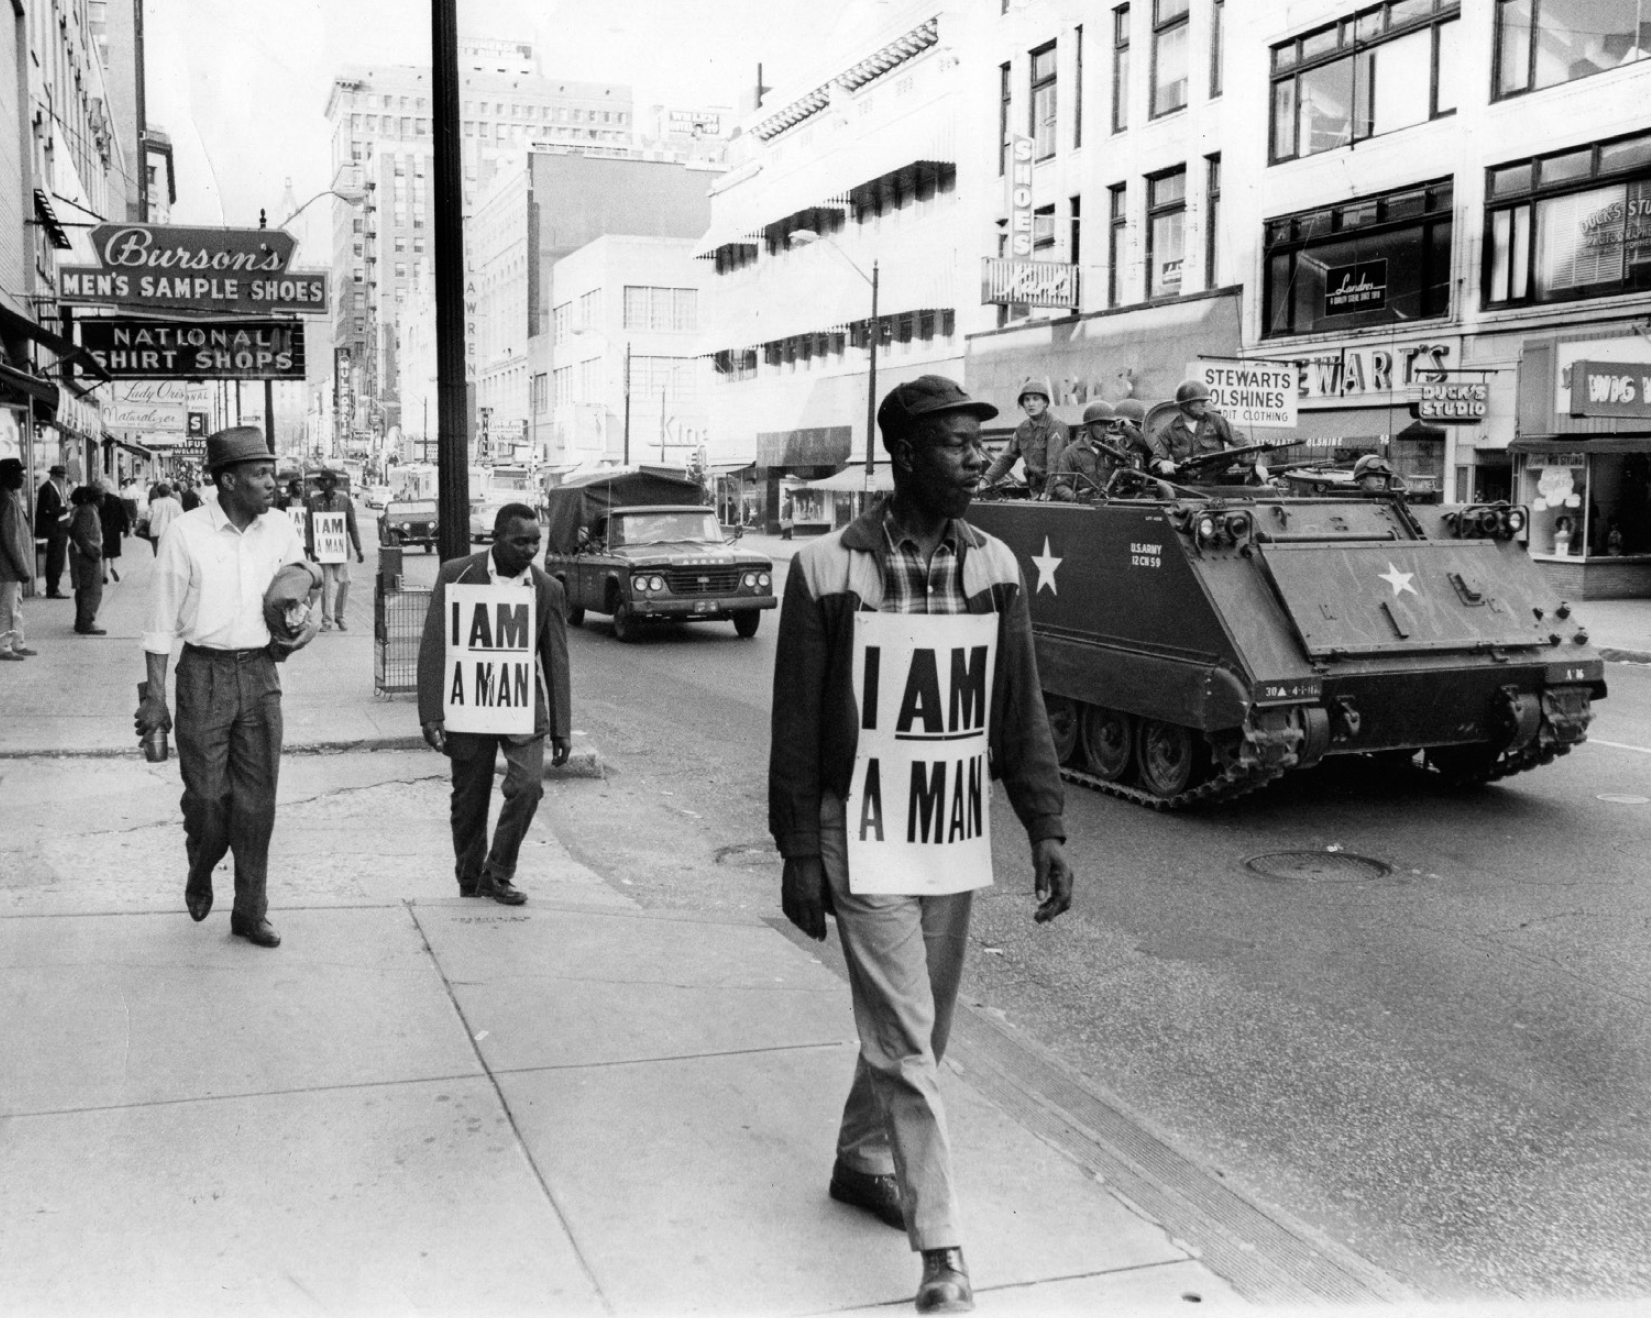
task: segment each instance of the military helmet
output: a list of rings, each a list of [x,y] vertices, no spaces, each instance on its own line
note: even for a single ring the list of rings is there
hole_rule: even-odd
[[[1184,405],[1196,401],[1208,401],[1212,395],[1208,387],[1198,380],[1186,380],[1179,385],[1175,394],[1175,401],[1177,405]]]
[[[1391,477],[1395,474],[1389,463],[1379,455],[1367,454],[1359,458],[1355,464],[1352,475],[1355,482],[1373,476]]]
[[[1115,413],[1118,418],[1128,421],[1139,427],[1145,419],[1146,413],[1146,407],[1140,400],[1132,398],[1126,398],[1119,401],[1114,407]]]
[[[1096,400],[1088,404],[1084,411],[1082,421],[1085,426],[1095,422],[1110,422],[1116,419],[1117,412],[1112,404],[1104,400]]]
[[[1017,404],[1028,395],[1035,395],[1042,396],[1047,404],[1053,404],[1052,390],[1047,379],[1033,377],[1029,377],[1023,383],[1016,397]]]

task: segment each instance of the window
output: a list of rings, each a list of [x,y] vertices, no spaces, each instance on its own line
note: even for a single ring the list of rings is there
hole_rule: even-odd
[[[1212,0],[1211,17],[1210,62],[1210,90],[1209,94],[1212,99],[1222,96],[1223,86],[1223,38],[1224,0]]]
[[[1074,121],[1073,144],[1074,149],[1082,147],[1084,99],[1084,59],[1083,26],[1079,24],[1074,29],[1074,78],[1073,117]]]
[[[1147,233],[1148,298],[1174,296],[1180,292],[1183,277],[1186,209],[1186,171],[1184,167],[1147,179],[1148,228]]]
[[[547,412],[549,376],[545,373],[534,373],[530,381],[530,410],[535,415],[540,415]]]
[[[1071,196],[1069,200],[1069,237],[1068,260],[1073,265],[1080,264],[1081,242],[1081,196]]]
[[[1459,0],[1391,0],[1272,48],[1271,161],[1276,162],[1327,151],[1453,113],[1460,77]]]
[[[1000,67],[999,146],[998,174],[1001,178],[1006,172],[1009,148],[1012,98],[1011,63],[1003,63]]]
[[[1127,188],[1124,183],[1109,187],[1108,307],[1116,307],[1121,304],[1122,292],[1122,261],[1126,237],[1126,212]]]
[[[625,285],[624,290],[623,324],[626,330],[691,331],[697,329],[697,290]]]
[[[593,290],[582,294],[579,300],[579,308],[578,323],[580,328],[588,329],[596,327],[600,318],[600,290]]]
[[[1453,183],[1447,178],[1268,221],[1264,227],[1265,277],[1264,334],[1268,336],[1412,322],[1447,315],[1450,309]]]
[[[554,369],[552,373],[552,407],[572,402],[572,381],[573,371],[571,366]]]
[[[1056,149],[1055,129],[1057,108],[1056,91],[1056,46],[1052,43],[1031,53],[1031,105],[1030,134],[1035,140],[1035,158],[1040,160],[1053,156]]]
[[[1036,209],[1033,214],[1033,241],[1034,251],[1053,247],[1055,240],[1055,207],[1051,204]]]
[[[1114,40],[1112,118],[1112,129],[1114,133],[1124,131],[1128,125],[1129,49],[1129,5],[1123,5],[1114,10]]]
[[[1219,287],[1219,237],[1221,158],[1219,154],[1206,157],[1205,264],[1205,288]]]
[[[602,402],[601,359],[597,357],[587,359],[579,363],[579,377],[578,382],[579,400],[585,402]]]
[[[637,356],[631,357],[631,391],[634,403],[638,396],[664,399],[673,404],[695,402],[699,396],[698,358],[694,357]]]
[[[1651,46],[1651,6],[1644,0],[1496,0],[1494,97],[1500,98],[1553,86],[1644,59]]]
[[[1188,95],[1189,31],[1189,0],[1154,0],[1154,18],[1151,85],[1149,117],[1156,118],[1185,107]]]
[[[1501,166],[1488,170],[1484,284],[1486,304],[1543,303],[1612,295],[1651,288],[1651,132]]]

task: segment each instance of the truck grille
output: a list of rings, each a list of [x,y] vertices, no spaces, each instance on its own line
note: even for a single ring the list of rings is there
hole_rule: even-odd
[[[672,567],[664,573],[671,592],[677,595],[712,595],[733,593],[738,587],[741,573],[738,567]]]

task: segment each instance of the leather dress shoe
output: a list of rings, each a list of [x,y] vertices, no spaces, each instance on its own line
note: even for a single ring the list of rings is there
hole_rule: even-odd
[[[467,882],[461,880],[458,885],[459,895],[464,898],[473,898],[479,895],[476,881],[472,880]]]
[[[847,1166],[839,1160],[834,1164],[829,1190],[832,1199],[870,1212],[891,1227],[903,1230],[906,1225],[895,1175],[865,1173]]]
[[[204,892],[191,891],[186,889],[185,898],[188,911],[194,921],[199,922],[205,919],[212,909],[214,895],[210,888]]]
[[[76,633],[80,635],[100,636],[106,634],[106,629],[99,627],[93,626],[84,629],[78,628],[75,629]]]
[[[251,922],[232,915],[231,922],[232,935],[245,938],[256,945],[268,948],[278,947],[281,942],[280,936],[266,918]]]
[[[58,599],[60,600],[73,598],[71,596],[60,592],[49,592],[44,597],[48,599]]]
[[[915,1300],[916,1311],[923,1313],[951,1313],[972,1311],[974,1307],[973,1295],[961,1248],[922,1250],[923,1274]]]
[[[13,647],[12,653],[22,657],[33,657],[39,654],[37,650],[21,645]]]
[[[488,898],[505,905],[521,905],[527,901],[527,895],[515,887],[509,878],[484,873],[477,881],[474,896]]]

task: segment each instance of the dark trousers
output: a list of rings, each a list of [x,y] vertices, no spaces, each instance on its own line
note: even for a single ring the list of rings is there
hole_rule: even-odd
[[[268,851],[274,824],[283,728],[280,685],[275,664],[265,650],[216,651],[186,646],[177,668],[175,733],[184,788],[182,799],[189,867],[186,893],[211,893],[213,870],[228,852],[234,852],[235,915],[248,922],[262,919],[267,911]]]
[[[541,736],[519,745],[495,735],[451,733],[447,739],[452,774],[451,821],[455,855],[455,873],[462,888],[472,886],[484,871],[491,876],[506,879],[514,877],[520,847],[543,795],[545,739]],[[500,749],[505,755],[507,768],[502,788],[503,803],[490,850],[487,833],[495,754]]]
[[[44,575],[48,594],[57,595],[60,591],[61,581],[67,561],[69,538],[67,529],[54,529],[48,533],[46,540],[45,567]]]
[[[103,587],[101,561],[88,558],[78,550],[72,549],[70,555],[70,573],[76,607],[74,628],[76,632],[85,633],[93,627],[102,601]]]

